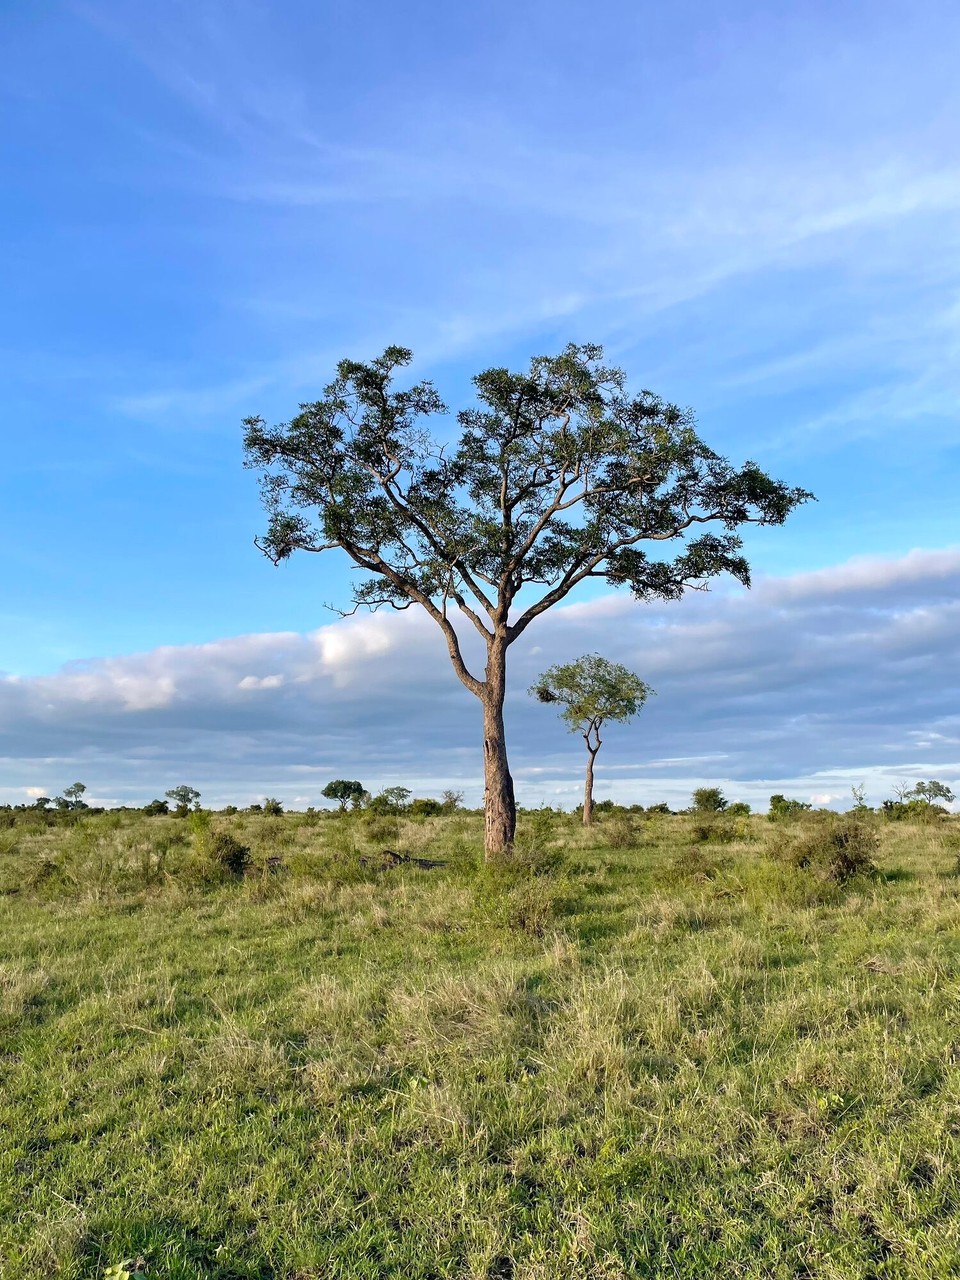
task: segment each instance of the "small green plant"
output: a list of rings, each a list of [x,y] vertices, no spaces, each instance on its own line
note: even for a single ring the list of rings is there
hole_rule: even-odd
[[[267,816],[278,817],[283,815],[284,810],[281,802],[277,798],[267,797],[263,803],[263,813]]]
[[[145,1258],[139,1257],[135,1259],[128,1259],[116,1264],[107,1267],[104,1272],[104,1280],[146,1280],[147,1274],[147,1264]]]

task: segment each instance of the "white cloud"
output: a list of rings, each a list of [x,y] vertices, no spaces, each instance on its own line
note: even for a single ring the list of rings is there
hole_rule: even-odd
[[[864,781],[876,803],[901,780],[929,776],[960,783],[960,671],[960,551],[945,549],[851,562],[823,570],[761,581],[753,592],[730,590],[690,595],[676,605],[640,606],[623,593],[552,610],[513,650],[507,712],[511,756],[521,800],[579,799],[582,743],[525,692],[544,666],[594,650],[626,663],[651,681],[658,693],[631,727],[610,726],[599,761],[598,792],[626,800],[683,802],[695,785],[710,782],[756,804],[776,790],[843,804],[851,786]],[[26,779],[49,780],[48,795],[80,776],[98,793],[145,799],[188,777],[212,801],[317,796],[330,776],[357,776],[372,788],[400,782],[423,794],[461,786],[475,803],[480,793],[479,706],[454,678],[439,631],[421,611],[357,615],[307,633],[258,634],[71,665],[50,676],[0,679],[0,779],[13,799]]]

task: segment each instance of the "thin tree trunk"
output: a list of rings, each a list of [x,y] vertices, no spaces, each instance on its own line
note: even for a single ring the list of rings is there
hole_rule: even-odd
[[[594,762],[599,746],[595,749],[588,746],[588,759],[587,764],[583,808],[583,825],[588,826],[592,825],[593,798]]]
[[[485,827],[485,856],[488,861],[494,860],[510,849],[514,841],[516,826],[516,808],[513,782],[509,769],[506,750],[503,711],[505,692],[505,647],[494,640],[489,649],[484,689],[482,695],[484,725]]]

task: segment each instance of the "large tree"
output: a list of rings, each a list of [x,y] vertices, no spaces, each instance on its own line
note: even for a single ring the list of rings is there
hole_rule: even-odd
[[[587,756],[583,808],[583,825],[588,826],[592,824],[594,768],[596,757],[602,744],[600,730],[606,721],[626,723],[641,710],[648,696],[654,692],[642,679],[623,665],[612,662],[598,654],[587,654],[570,663],[551,666],[529,690],[540,702],[560,704],[560,714],[571,731],[581,733],[587,748]]]
[[[354,588],[354,607],[422,607],[442,630],[457,677],[482,703],[485,786],[485,848],[492,857],[512,844],[517,816],[503,730],[507,651],[532,622],[592,577],[629,588],[638,600],[675,599],[726,571],[747,585],[750,573],[736,530],[748,523],[778,525],[811,494],[772,479],[751,461],[738,468],[707,447],[697,434],[692,415],[647,391],[630,394],[622,370],[603,366],[601,347],[569,345],[559,356],[533,358],[526,373],[490,367],[473,378],[479,404],[458,413],[459,439],[432,438],[426,421],[449,412],[429,381],[398,389],[393,378],[413,357],[406,348],[390,347],[370,364],[344,359],[320,400],[302,405],[292,421],[271,427],[259,416],[244,420],[247,465],[260,470],[269,526],[258,546],[276,564],[298,550],[321,552],[338,548],[369,575]],[[453,618],[458,613],[482,638],[486,656],[482,674],[469,668]],[[668,550],[665,559],[650,557],[653,546]]]

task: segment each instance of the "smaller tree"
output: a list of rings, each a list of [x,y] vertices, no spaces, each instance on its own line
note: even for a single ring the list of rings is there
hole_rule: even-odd
[[[358,808],[364,794],[364,787],[359,781],[353,780],[337,779],[330,782],[324,787],[321,793],[324,798],[337,801],[342,812],[346,810],[349,802],[353,808]]]
[[[82,798],[86,790],[86,785],[81,782],[76,782],[63,789],[63,796],[67,803],[67,807],[74,810],[78,810],[88,808]]]
[[[462,807],[465,792],[451,789],[446,789],[442,791],[441,800],[442,810],[446,815],[459,811]]]
[[[778,793],[770,796],[769,801],[769,819],[774,820],[792,817],[811,809],[811,803],[792,798],[787,798],[782,794]]]
[[[283,812],[283,807],[282,802],[275,798],[271,797],[266,797],[263,803],[263,811],[265,815],[272,816],[282,816]]]
[[[932,779],[926,782],[920,781],[909,791],[905,793],[907,799],[915,799],[928,804],[940,803],[947,804],[952,803],[956,798],[950,787],[940,781]]]
[[[154,799],[143,807],[143,813],[147,816],[163,816],[169,814],[169,805],[166,800],[158,799]]]
[[[411,793],[410,789],[402,786],[394,786],[386,788],[370,800],[369,805],[370,812],[382,815],[389,814],[398,814],[406,811]]]
[[[692,795],[692,810],[696,813],[719,813],[725,811],[728,807],[728,802],[719,787],[702,787],[695,790]]]
[[[407,807],[408,814],[412,817],[431,817],[440,815],[443,811],[442,803],[434,798],[414,798]]]
[[[627,722],[637,714],[653,690],[639,677],[620,664],[613,663],[597,654],[583,655],[572,663],[555,665],[542,674],[529,692],[543,703],[560,703],[560,714],[572,732],[579,732],[586,743],[588,755],[584,791],[583,824],[588,826],[592,823],[594,762],[601,745],[600,730],[605,721]]]
[[[865,797],[865,784],[860,784],[851,786],[851,794],[854,802],[853,807],[853,812],[862,813],[870,812],[870,806],[867,805]]]
[[[34,807],[40,810],[46,810],[47,806],[52,802],[51,798],[46,796],[38,796],[34,802]]]
[[[186,785],[181,785],[165,792],[165,796],[174,803],[176,807],[175,811],[178,817],[186,817],[191,807],[199,809],[200,792],[194,788]]]

